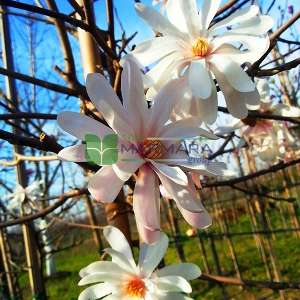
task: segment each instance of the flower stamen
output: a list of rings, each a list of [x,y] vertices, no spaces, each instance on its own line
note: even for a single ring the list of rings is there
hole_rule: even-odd
[[[203,57],[207,55],[209,50],[209,44],[207,40],[207,39],[200,37],[199,38],[195,40],[192,46],[192,51],[195,56],[199,57]]]
[[[145,282],[141,279],[137,277],[134,277],[132,278],[124,284],[123,289],[126,296],[131,296],[129,297],[140,299],[144,299],[144,298],[146,294],[146,287]]]
[[[158,159],[162,158],[164,151],[164,147],[161,141],[159,140],[149,140],[147,139],[143,141],[142,150],[142,156],[149,159]]]

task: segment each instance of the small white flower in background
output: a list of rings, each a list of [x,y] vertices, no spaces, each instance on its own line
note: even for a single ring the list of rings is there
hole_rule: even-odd
[[[7,209],[12,212],[23,215],[24,214],[31,214],[37,211],[41,208],[41,202],[38,202],[45,196],[43,191],[45,183],[43,179],[39,181],[35,181],[31,184],[25,188],[18,184],[16,185],[15,192],[9,195],[8,196],[9,202],[7,206]],[[55,262],[53,254],[51,253],[53,249],[52,245],[52,241],[49,235],[48,229],[49,225],[45,219],[38,219],[33,222],[39,232],[44,248],[45,256],[45,267],[46,275],[50,277],[54,275],[56,272]]]
[[[281,159],[289,159],[293,150],[298,149],[299,144],[290,132],[286,122],[279,123],[271,120],[265,120],[259,119],[247,124],[239,120],[234,120],[231,124],[223,126],[219,126],[215,131],[216,134],[221,136],[226,135],[239,130],[242,137],[237,146],[237,150],[243,147],[246,142],[263,162],[275,162]]]
[[[19,212],[23,209],[25,213],[31,213],[34,208],[35,204],[33,203],[38,200],[44,195],[41,188],[44,183],[43,179],[40,181],[35,181],[31,184],[25,188],[18,184],[16,186],[14,193],[8,195],[8,199],[10,199],[9,206],[8,204],[8,209],[13,210]]]
[[[111,128],[110,128],[95,120],[75,112],[64,112],[59,114],[58,122],[61,128],[83,141],[86,135],[91,133],[102,139],[109,134],[117,134],[119,141],[118,156],[117,161],[111,165],[105,165],[95,174],[90,178],[88,188],[93,197],[97,200],[106,203],[113,202],[128,179],[138,171],[133,197],[133,208],[139,233],[146,242],[153,243],[160,234],[160,214],[159,179],[174,201],[188,223],[193,227],[202,228],[211,225],[211,219],[202,204],[188,172],[192,171],[199,175],[216,176],[221,176],[227,165],[221,162],[215,162],[204,159],[189,161],[189,157],[186,151],[164,151],[172,145],[177,149],[184,139],[200,136],[207,139],[218,139],[214,134],[199,127],[202,121],[197,118],[190,118],[172,123],[168,122],[174,106],[181,98],[183,94],[183,79],[172,80],[158,93],[152,106],[149,109],[145,98],[141,72],[136,64],[129,60],[124,65],[121,82],[123,101],[123,105],[105,78],[99,74],[89,74],[87,78],[87,91],[96,108],[100,111]],[[63,149],[58,155],[62,159],[75,162],[84,162],[88,161],[86,154],[86,144],[81,144]],[[121,151],[124,144],[128,149],[132,146],[140,151]]]
[[[277,124],[279,123],[269,120],[260,120],[256,122],[255,127],[249,127],[243,131],[243,136],[250,146],[251,145],[254,151],[262,161],[269,162],[274,162],[285,159],[289,159],[291,154],[293,150],[297,149],[299,145],[289,131],[289,130],[285,123]]]
[[[130,247],[124,235],[116,228],[108,225],[104,230],[104,235],[112,248],[104,250],[112,257],[112,261],[98,261],[91,264],[79,272],[81,278],[79,285],[83,285],[94,284],[83,291],[79,296],[78,300],[92,300],[96,299],[111,300],[179,300],[192,300],[192,298],[186,296],[182,293],[188,294],[192,292],[192,288],[188,281],[198,278],[201,274],[199,267],[190,263],[185,263],[167,266],[159,270],[155,270],[163,258],[168,248],[168,237],[162,232],[157,242],[151,245],[143,244],[141,245],[138,264],[136,264]]]
[[[220,126],[215,130],[215,134],[219,136],[227,135],[237,130],[241,130],[241,133],[244,139],[239,140],[242,141],[246,140],[260,159],[266,162],[274,162],[280,159],[289,159],[292,154],[292,151],[298,148],[299,144],[290,132],[288,125],[288,122],[276,122],[272,120],[262,119],[246,119],[242,121],[235,119],[228,125]],[[257,88],[261,96],[261,104],[258,110],[258,112],[266,114],[295,118],[300,117],[300,108],[281,103],[277,103],[272,99],[270,87],[268,81],[262,79],[257,81]]]
[[[286,104],[282,103],[276,103],[272,100],[270,87],[268,82],[269,81],[261,79],[263,80],[258,80],[257,84],[257,88],[261,96],[261,103],[259,111],[265,113],[287,117],[300,117],[300,108]]]
[[[204,0],[200,13],[198,13],[196,0],[169,0],[165,6],[167,18],[155,10],[140,3],[136,4],[137,13],[151,26],[154,31],[163,34],[137,46],[131,54],[142,66],[153,66],[145,76],[145,87],[150,88],[149,94],[153,94],[153,90],[158,90],[173,77],[184,77],[188,88],[185,103],[181,103],[180,107],[176,109],[177,114],[183,111],[188,115],[199,115],[205,122],[212,123],[217,119],[217,92],[214,80],[215,78],[224,96],[229,111],[235,118],[246,118],[248,111],[247,105],[257,105],[259,101],[259,95],[254,83],[240,65],[247,63],[254,63],[265,53],[269,46],[269,38],[265,35],[273,26],[272,17],[260,15],[258,6],[254,5],[238,10],[227,18],[216,23],[212,22],[221,4],[221,0]]]

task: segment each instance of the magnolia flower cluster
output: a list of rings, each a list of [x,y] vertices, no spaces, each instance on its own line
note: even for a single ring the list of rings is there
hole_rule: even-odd
[[[79,300],[97,299],[102,298],[107,300],[122,299],[152,300],[191,299],[182,294],[192,292],[188,280],[200,276],[200,269],[190,264],[171,266],[155,271],[167,248],[168,239],[160,230],[160,194],[174,200],[183,217],[192,227],[205,228],[211,224],[211,218],[203,206],[195,187],[201,188],[200,175],[219,176],[229,175],[224,163],[210,160],[202,150],[192,157],[186,147],[182,152],[182,144],[200,146],[209,140],[215,140],[219,138],[209,130],[201,128],[203,121],[205,125],[214,123],[217,117],[218,98],[217,88],[223,93],[229,112],[235,117],[241,119],[246,117],[249,109],[257,109],[260,97],[254,81],[248,76],[246,67],[260,58],[269,47],[268,31],[274,26],[271,18],[260,14],[258,6],[254,5],[238,10],[225,19],[218,20],[218,11],[222,0],[203,0],[202,9],[198,11],[196,0],[153,0],[153,5],[161,4],[161,14],[155,8],[136,3],[136,11],[152,28],[156,34],[154,38],[139,45],[122,60],[121,91],[120,100],[106,79],[101,74],[89,74],[85,82],[89,97],[106,122],[107,126],[89,117],[73,112],[59,113],[58,122],[63,130],[80,140],[81,144],[65,148],[57,155],[63,160],[75,162],[92,162],[101,167],[89,180],[88,188],[93,198],[103,203],[113,202],[127,181],[134,176],[136,182],[133,197],[133,208],[139,233],[143,241],[148,244],[142,244],[138,266],[136,265],[129,245],[120,231],[108,226],[103,232],[112,248],[105,251],[112,257],[112,262],[97,262],[80,271],[80,285],[95,284],[81,293]],[[145,74],[140,70],[148,70]]]
[[[105,250],[111,257],[113,261],[96,261],[80,271],[81,280],[79,286],[90,284],[94,284],[83,291],[79,296],[79,300],[94,300],[98,299],[109,300],[172,300],[176,299],[181,300],[193,300],[182,293],[188,294],[192,292],[192,288],[188,281],[198,278],[201,274],[200,270],[196,265],[189,263],[184,263],[167,266],[156,271],[157,266],[163,258],[168,247],[168,237],[163,233],[160,234],[156,242],[152,245],[142,244],[140,249],[138,265],[136,264],[130,247],[125,237],[118,229],[108,225],[104,230],[104,235],[111,247]]]

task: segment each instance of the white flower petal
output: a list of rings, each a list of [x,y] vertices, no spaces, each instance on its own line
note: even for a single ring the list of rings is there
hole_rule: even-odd
[[[222,73],[223,73],[230,85],[236,90],[240,92],[252,92],[256,88],[255,84],[251,79],[247,73],[240,67],[241,66],[226,56],[219,54],[217,55],[212,55],[210,58],[210,63]]]
[[[186,174],[178,167],[172,167],[162,163],[158,163],[153,161],[151,161],[151,163],[154,167],[157,173],[160,173],[167,177],[175,183],[182,186],[186,186],[188,182],[188,180]]]
[[[97,108],[100,113],[102,108],[98,103],[103,101],[108,103],[117,114],[121,117],[125,118],[125,113],[120,100],[117,96],[115,92],[107,80],[104,76],[98,73],[91,73],[87,75],[86,82],[86,88],[89,96],[96,108]]]
[[[114,109],[108,102],[104,101],[100,101],[99,100],[98,105],[103,116],[107,122],[114,131],[118,133],[119,137],[124,137],[124,139],[129,138],[127,137],[131,138],[135,137],[136,133],[134,132],[134,128],[131,127],[131,122],[132,122],[136,121],[134,120],[129,121],[120,117]]]
[[[209,30],[210,34],[214,35],[217,30],[221,28],[230,26],[234,25],[238,23],[243,23],[246,19],[246,21],[256,16],[259,12],[259,7],[256,5],[252,5],[249,7],[243,8],[238,10],[225,19],[213,25]]]
[[[284,104],[279,103],[274,106],[274,113],[275,115],[278,114],[282,116],[289,117],[296,117],[294,118],[300,117],[300,110],[299,108],[294,106],[291,106]]]
[[[231,30],[230,31],[231,34],[244,34],[261,35],[265,34],[273,27],[274,23],[273,18],[269,16],[256,16],[244,22],[235,28]]]
[[[191,37],[197,38],[199,36],[200,32],[199,27],[199,18],[198,13],[196,0],[178,0],[179,8],[179,10],[184,17],[185,22],[187,30]]]
[[[89,287],[82,292],[79,296],[78,300],[95,300],[103,297],[109,295],[112,291],[112,289],[110,285],[106,283],[102,283]]]
[[[193,97],[190,93],[186,93],[183,101],[180,101],[177,105],[174,110],[174,114],[177,118],[181,118],[183,119],[191,117],[197,118],[205,123],[212,124],[216,121],[218,112],[217,108],[218,104],[218,100],[216,88],[213,82],[212,93],[210,98],[204,100],[200,98]]]
[[[270,44],[270,41],[268,37],[262,37],[250,35],[232,34],[228,32],[219,37],[216,37],[211,43],[212,50],[210,52],[215,53],[217,49],[221,46],[225,44],[231,44],[242,43],[243,47],[248,51],[244,51],[239,55],[235,54],[233,55],[229,55],[231,59],[237,62],[241,63],[248,62],[253,63],[259,59],[267,50]]]
[[[164,127],[161,131],[162,134],[167,131],[172,130],[178,127],[188,128],[191,127],[200,127],[202,124],[203,123],[201,119],[195,116],[196,117],[188,117],[177,120],[172,122],[165,126]]]
[[[182,32],[187,33],[188,33],[188,30],[187,25],[185,20],[185,16],[183,15],[182,11],[179,6],[179,1],[167,1],[166,6],[166,12],[169,20],[176,28]]]
[[[144,162],[144,160],[138,157],[132,157],[134,158],[129,158],[129,161],[124,160],[123,162],[122,160],[117,163],[112,165],[112,167],[115,173],[119,178],[121,180],[124,182],[128,180],[132,175]]]
[[[163,186],[168,194],[177,202],[180,203],[181,206],[190,211],[196,212],[200,212],[204,210],[203,209],[199,203],[197,194],[196,193],[195,188],[192,182],[191,183],[190,181],[188,186],[179,185],[175,183],[170,179],[166,176],[161,173],[157,173]]]
[[[151,120],[149,126],[149,131],[155,135],[168,120],[173,109],[180,100],[182,100],[185,91],[184,86],[185,88],[185,83],[183,79],[175,79],[170,81],[167,85],[163,87],[154,99],[154,103],[151,109]]]
[[[179,165],[187,169],[188,170],[197,172],[201,175],[212,176],[222,176],[223,172],[226,168],[226,164],[222,162],[218,162],[210,161],[201,156],[201,153],[198,158],[190,159],[190,160],[186,162],[180,162]]]
[[[92,197],[98,201],[105,203],[109,203],[113,202],[118,195],[124,183],[116,174],[112,167],[113,166],[103,166],[100,170],[95,173],[89,180],[88,187],[89,192],[91,193]]]
[[[180,264],[176,264],[168,266],[165,267],[159,270],[158,270],[156,274],[160,277],[169,276],[173,275],[174,276],[179,276],[184,278],[187,280],[192,280],[197,278],[201,276],[201,272],[200,268],[196,265],[191,263],[182,263]]]
[[[137,269],[135,264],[133,265],[132,261],[127,259],[127,257],[122,253],[115,250],[111,248],[108,248],[104,250],[104,251],[111,256],[113,262],[118,265],[118,266],[124,270],[126,270],[128,274],[136,274]]]
[[[65,148],[60,151],[57,155],[59,159],[72,162],[85,162],[87,161],[86,156],[86,145],[82,144],[78,145],[76,145],[68,147]]]
[[[114,133],[110,128],[95,120],[91,118],[81,114],[74,112],[66,111],[59,114],[57,120],[59,125],[62,129],[70,134],[75,137],[81,140],[85,140],[85,136],[88,134],[93,134],[101,138],[106,135]]]
[[[193,96],[198,97],[204,99],[208,99],[211,95],[212,93],[213,85],[210,73],[205,59],[199,59],[191,62],[191,64],[189,68],[188,75],[189,86],[191,90]]]
[[[143,126],[147,127],[150,112],[145,98],[142,76],[142,72],[138,67],[136,63],[129,59],[125,63],[123,67],[122,75],[121,80],[121,86],[123,102],[124,107],[127,111],[128,117],[133,127],[136,134],[141,135],[144,133]]]
[[[133,197],[133,208],[137,224],[141,224],[142,227],[146,227],[152,231],[160,231],[160,209],[159,184],[156,175],[150,167],[146,165],[140,168],[136,182]],[[142,238],[148,243],[150,242],[146,237],[142,235]]]
[[[140,235],[143,241],[147,243],[148,244],[152,244],[156,242],[159,238],[161,233],[161,230],[159,229],[149,229],[149,227],[142,226],[144,225],[143,224],[139,222],[137,222],[137,228]]]
[[[112,248],[116,251],[121,253],[126,257],[134,268],[135,264],[130,245],[129,244],[126,238],[122,232],[117,228],[112,226],[106,226],[103,231],[103,233],[106,239]]]
[[[208,28],[210,24],[217,12],[220,6],[221,2],[221,0],[203,0],[203,4],[201,10],[201,16],[202,26],[202,30],[208,29]]]
[[[216,78],[221,90],[224,95],[227,107],[232,116],[236,118],[241,119],[245,118],[248,114],[248,110],[246,104],[246,103],[250,102],[259,104],[259,95],[256,89],[252,92],[248,93],[241,93],[231,87],[224,74],[220,72],[212,64],[212,70]]]
[[[102,299],[105,300],[118,300],[122,299],[123,300],[127,300],[121,297],[123,296],[122,293],[117,293],[115,294],[114,294],[107,296],[104,298]]]
[[[26,195],[26,191],[20,184],[16,184],[15,191],[13,194],[14,199],[11,201],[15,201],[20,205],[24,202]]]
[[[249,55],[249,51],[242,51],[230,44],[225,43],[220,46],[214,51],[214,54],[228,55],[232,60],[240,64],[241,65],[247,61],[247,56]]]
[[[80,286],[102,282],[115,283],[120,283],[122,279],[122,277],[121,279],[122,273],[94,273],[86,276],[81,279],[78,284]]]
[[[162,59],[168,55],[178,52],[182,50],[182,46],[180,44],[176,39],[169,36],[165,36],[161,37],[157,37],[153,39],[144,42],[138,45],[129,55],[134,57],[140,65],[144,67],[150,65]]]
[[[166,83],[172,79],[172,75],[175,75],[175,70],[177,70],[177,67],[181,65],[182,63],[182,55],[177,52],[173,52],[162,59],[148,72],[144,75],[144,86],[150,88],[154,85],[159,85],[159,87],[163,87]]]
[[[143,258],[144,259],[139,262],[139,266],[144,274],[146,278],[150,276],[163,258],[167,250],[168,246],[168,238],[166,234],[162,233],[161,233],[159,238],[157,242],[151,245],[145,245],[143,249],[144,253]]]
[[[192,212],[182,207],[178,201],[176,204],[183,217],[188,224],[189,224],[193,227],[203,229],[207,228],[212,225],[212,218],[210,215],[206,210],[202,204],[201,205],[203,209],[201,212]]]
[[[178,138],[178,140],[182,140],[186,138],[199,137],[204,137],[210,139],[216,140],[219,138],[214,134],[204,129],[197,127],[194,123],[188,124],[187,120],[182,119],[184,120],[183,121],[179,121],[173,122],[163,128],[161,133],[160,134],[162,138]],[[182,123],[185,122],[185,124]]]
[[[80,270],[79,274],[81,278],[94,273],[120,273],[124,272],[124,270],[114,263],[109,261],[97,261],[92,263],[86,267]]]
[[[119,133],[124,133],[132,136],[133,132],[130,127],[130,121],[121,102],[105,77],[98,73],[87,74],[86,84],[86,88],[89,96],[93,103],[97,109],[103,116],[112,129]]]
[[[248,109],[252,109],[252,111],[254,107],[258,107],[259,109],[260,103],[259,101],[260,97],[259,93],[257,89],[256,88],[253,92],[247,93],[242,93],[242,95],[244,95],[245,102],[247,105]]]
[[[179,292],[190,293],[192,292],[192,288],[188,281],[182,277],[178,276],[167,276],[163,277],[160,277],[156,279],[156,282],[158,289],[163,291],[170,292]]]
[[[243,127],[244,125],[240,120],[234,119],[230,124],[222,126],[220,126],[216,128],[215,133],[217,135],[224,135],[229,134]]]
[[[161,33],[165,36],[169,35],[172,36],[183,39],[185,38],[184,34],[179,31],[168,19],[154,9],[150,7],[148,7],[140,3],[136,3],[135,5],[136,9],[137,12],[140,17],[144,19],[153,30],[153,31]]]

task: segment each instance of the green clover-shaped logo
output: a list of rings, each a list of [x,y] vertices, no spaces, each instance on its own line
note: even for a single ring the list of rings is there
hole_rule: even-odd
[[[106,135],[102,140],[96,135],[90,134],[85,135],[86,149],[86,157],[88,162],[99,165],[112,165],[118,161],[118,137],[116,134],[112,134]]]

